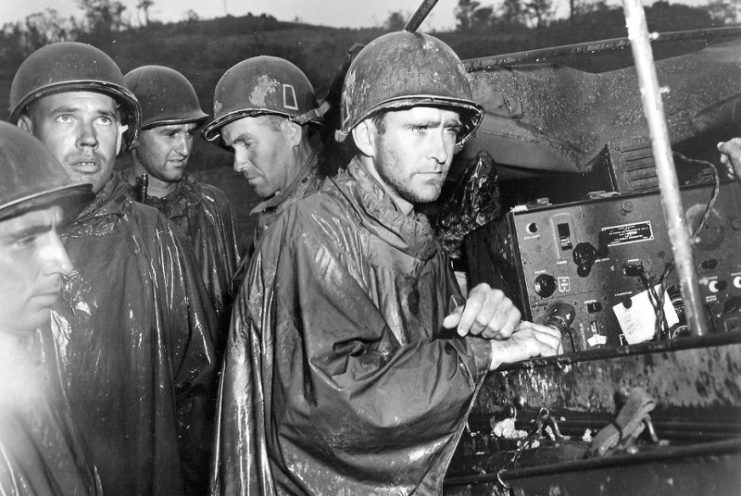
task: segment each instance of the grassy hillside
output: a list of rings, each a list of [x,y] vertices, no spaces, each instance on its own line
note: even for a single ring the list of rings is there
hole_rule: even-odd
[[[109,53],[125,72],[143,64],[161,64],[180,70],[193,83],[205,112],[211,112],[213,90],[219,78],[229,67],[246,58],[262,54],[267,54],[286,58],[301,68],[314,84],[317,94],[324,98],[351,45],[368,42],[383,33],[380,29],[341,29],[278,21],[268,16],[227,17],[210,20],[151,25],[116,33],[113,38],[101,39],[82,36],[79,41],[87,41]],[[522,26],[492,25],[485,30],[436,34],[451,45],[462,58],[472,58],[577,42],[625,36],[624,20],[620,9],[608,9],[582,14],[575,25],[564,20],[554,22],[542,29],[529,29]],[[191,168],[197,176],[224,189],[234,202],[241,231],[247,236],[252,230],[252,221],[247,214],[256,201],[242,177],[230,171],[231,155],[215,146],[204,142],[196,139]],[[654,7],[648,10],[649,23],[653,29],[664,31],[708,26],[709,18],[695,15],[684,7],[677,7],[677,15],[667,15],[665,4],[660,12]],[[12,77],[23,57],[18,54],[13,54],[6,60],[0,60],[0,118],[7,118],[9,89]]]

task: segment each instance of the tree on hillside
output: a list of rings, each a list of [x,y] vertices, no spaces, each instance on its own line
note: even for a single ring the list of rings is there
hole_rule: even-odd
[[[150,8],[154,5],[154,0],[139,0],[137,4],[136,3],[136,8],[144,14],[144,26],[149,25],[150,18],[149,17],[149,12]]]
[[[102,33],[119,32],[128,26],[123,17],[126,6],[119,1],[115,0],[78,0],[78,5],[84,12],[87,32],[93,34]]]
[[[456,28],[461,31],[474,30],[482,30],[490,28],[494,20],[493,11],[493,7],[489,6],[481,6],[480,2],[473,0],[460,0],[454,11],[457,22]]]
[[[537,28],[542,28],[546,22],[552,18],[554,13],[552,0],[531,0],[525,4],[526,11],[530,19],[530,24]]]
[[[197,12],[193,9],[190,9],[184,13],[184,21],[188,23],[193,24],[197,23],[200,19],[200,17]]]
[[[699,27],[709,27],[713,25],[713,21],[710,14],[706,8],[700,7],[695,7],[679,4],[671,4],[667,1],[663,0],[659,0],[649,7],[646,8],[646,16],[648,25],[650,29],[663,32],[698,28]]]
[[[524,25],[526,18],[526,8],[521,0],[504,0],[500,9],[501,15],[501,20],[505,23],[515,25]]]
[[[400,11],[394,11],[389,13],[389,15],[383,25],[383,29],[390,31],[398,31],[403,29],[406,24],[406,15]]]
[[[726,25],[735,24],[741,20],[741,0],[715,0],[710,2],[709,1],[707,8],[711,18],[717,23],[721,25],[726,24]]]
[[[459,0],[458,6],[454,10],[454,14],[457,21],[457,29],[463,31],[471,29],[471,20],[476,9],[478,9],[480,4],[478,1],[472,0]]]
[[[53,42],[74,40],[79,29],[78,23],[73,17],[62,18],[55,9],[46,9],[45,11],[31,14],[24,19],[13,24],[6,24],[0,33],[2,60],[16,60],[20,61],[40,47]]]

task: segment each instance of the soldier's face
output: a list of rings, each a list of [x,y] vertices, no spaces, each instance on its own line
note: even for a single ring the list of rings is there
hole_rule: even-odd
[[[44,142],[61,164],[68,176],[75,182],[92,184],[94,194],[99,192],[111,176],[121,139],[120,119],[114,99],[101,93],[80,91],[53,94],[43,97],[33,104],[29,112],[30,130],[33,134]]]
[[[30,332],[47,322],[50,317],[50,307],[57,302],[62,284],[62,276],[67,274],[72,270],[72,266],[56,230],[56,226],[62,219],[62,209],[56,206],[50,208],[32,211],[4,221],[0,221],[0,299],[0,330],[5,333],[18,334]]]
[[[225,144],[234,151],[234,170],[244,175],[256,194],[263,198],[269,197],[288,186],[294,178],[300,165],[296,161],[292,152],[293,145],[285,128],[281,123],[282,118],[264,115],[255,117],[246,117],[227,124],[222,130],[222,137]]]
[[[424,107],[420,106],[405,110],[387,112],[384,117],[383,131],[376,128],[373,161],[377,174],[395,201],[404,209],[408,211],[412,209],[414,204],[434,201],[439,197],[454,155],[456,140],[461,128],[461,121],[457,112],[433,107]]]
[[[172,183],[180,181],[184,175],[193,144],[193,134],[197,126],[193,123],[177,124],[159,126],[145,130],[140,133],[139,143],[134,152],[138,161],[147,171],[151,175],[163,182]]]

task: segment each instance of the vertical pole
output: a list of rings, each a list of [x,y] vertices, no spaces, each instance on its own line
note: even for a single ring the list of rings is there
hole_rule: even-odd
[[[687,322],[692,335],[699,336],[707,334],[707,324],[704,313],[692,253],[690,236],[687,227],[665,119],[663,104],[657,78],[644,10],[640,0],[623,0],[627,29],[637,72],[644,111],[648,124],[661,195],[661,201],[681,288]]]
[[[420,5],[413,15],[406,24],[403,29],[409,32],[415,32],[419,27],[428,15],[432,9],[436,4],[439,0],[424,0]]]

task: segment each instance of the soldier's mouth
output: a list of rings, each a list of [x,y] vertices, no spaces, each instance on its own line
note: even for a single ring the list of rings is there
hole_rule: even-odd
[[[100,168],[98,161],[92,161],[80,160],[82,161],[77,161],[72,164],[72,166],[76,171],[84,173],[92,173],[97,172]]]

